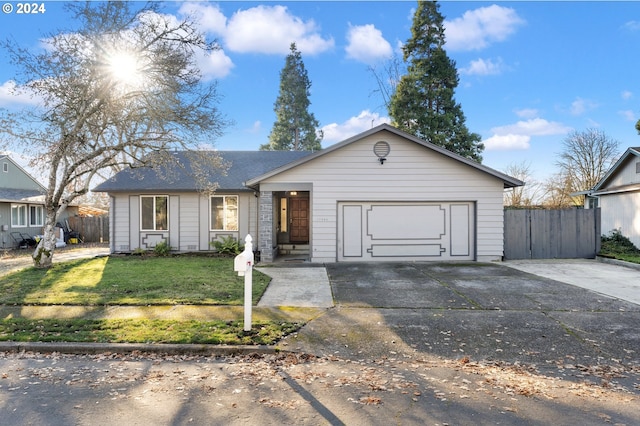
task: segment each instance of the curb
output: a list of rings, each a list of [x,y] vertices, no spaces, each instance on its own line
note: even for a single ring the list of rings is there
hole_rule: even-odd
[[[31,352],[50,353],[55,352],[69,354],[94,354],[107,353],[128,354],[136,352],[176,355],[186,355],[227,356],[249,354],[274,354],[282,351],[275,346],[257,345],[256,346],[246,345],[231,346],[198,344],[134,344],[124,343],[120,344],[104,343],[26,342],[0,342],[0,352]]]
[[[640,270],[640,264],[633,263],[611,258],[600,256],[596,256],[596,260],[603,263],[611,264],[619,266],[621,266],[633,269]]]

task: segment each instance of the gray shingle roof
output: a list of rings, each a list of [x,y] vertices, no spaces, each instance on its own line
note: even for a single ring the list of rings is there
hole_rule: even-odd
[[[21,202],[34,201],[37,205],[38,201],[42,204],[43,200],[36,200],[32,197],[43,197],[44,192],[37,190],[22,189],[18,189],[0,188],[0,202]]]
[[[243,183],[248,180],[261,175],[311,154],[307,151],[217,151],[210,154],[214,155],[218,154],[229,167],[226,174],[216,173],[211,180],[218,183],[218,190],[227,191],[238,191],[249,190]],[[188,166],[190,164],[187,152],[178,152],[174,154],[181,163],[188,167],[177,169],[168,178],[161,178],[156,171],[150,168],[128,169],[119,172],[111,178],[94,188],[95,192],[116,192],[195,191],[197,186]]]

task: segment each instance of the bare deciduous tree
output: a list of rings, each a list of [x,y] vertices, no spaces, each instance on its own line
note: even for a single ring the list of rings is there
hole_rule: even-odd
[[[504,172],[508,175],[525,182],[525,185],[508,189],[504,193],[504,205],[510,207],[530,207],[538,203],[542,190],[542,185],[532,177],[531,162],[523,161],[519,163],[512,163],[507,166]]]
[[[44,237],[33,253],[35,266],[50,267],[55,246],[54,230],[59,216],[73,200],[89,191],[93,176],[105,171],[144,165],[163,166],[166,172],[175,159],[170,150],[179,149],[197,153],[198,144],[203,140],[207,142],[219,135],[226,124],[216,107],[218,100],[215,82],[203,83],[194,53],[199,50],[210,52],[218,48],[215,42],[208,42],[190,19],[181,20],[159,13],[157,3],[150,3],[134,11],[130,2],[71,3],[67,7],[78,29],[71,31],[60,30],[44,39],[45,48],[34,52],[10,39],[0,43],[17,69],[16,81],[21,88],[42,100],[40,107],[18,111],[1,111],[0,116],[0,134],[5,135],[4,142],[29,154],[37,166],[49,170],[46,185]],[[204,163],[193,170],[200,170],[200,177],[206,178],[208,167]],[[202,155],[197,158],[211,160],[210,167],[218,166],[215,156]]]
[[[588,129],[581,132],[575,131],[569,134],[562,143],[562,151],[559,155],[559,159],[556,163],[559,169],[559,174],[563,177],[562,181],[569,194],[590,189],[602,178],[616,161],[620,153],[618,149],[620,144],[617,140],[609,138],[602,130]],[[576,205],[582,205],[584,201],[584,196],[572,197]]]
[[[378,66],[374,65],[369,66],[368,70],[373,76],[376,82],[377,88],[372,91],[372,94],[379,94],[382,98],[386,110],[389,110],[391,99],[404,72],[403,69],[405,68],[401,58],[394,54],[392,58]]]

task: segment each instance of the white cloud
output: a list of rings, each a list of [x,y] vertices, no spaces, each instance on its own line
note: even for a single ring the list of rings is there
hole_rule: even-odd
[[[485,60],[485,59],[480,58],[476,60],[472,60],[467,68],[461,68],[460,71],[461,74],[470,75],[479,75],[483,76],[490,75],[498,75],[502,73],[505,67],[500,57],[495,63],[490,59]]]
[[[525,121],[519,121],[514,124],[495,127],[491,129],[493,135],[483,141],[487,150],[529,149],[531,136],[544,136],[565,134],[573,129],[558,122],[551,122],[541,118],[532,118]]]
[[[537,109],[530,109],[525,108],[517,110],[514,111],[517,116],[523,118],[533,118],[538,117],[539,113]]]
[[[598,104],[590,100],[578,97],[571,103],[570,113],[575,116],[581,115],[588,111],[597,108]]]
[[[249,133],[255,134],[259,133],[262,129],[262,124],[260,120],[256,120],[250,128],[249,128],[245,130]]]
[[[483,140],[486,150],[524,150],[529,149],[531,137],[526,135],[506,134],[508,135],[494,135],[487,139]]]
[[[323,126],[322,129],[324,135],[323,142],[336,142],[341,141],[383,123],[390,123],[390,119],[387,117],[382,117],[377,113],[373,113],[368,110],[363,110],[358,116],[349,118],[349,119],[341,124],[334,123]]]
[[[621,26],[626,30],[634,32],[636,31],[640,31],[640,21],[632,20],[627,22]]]
[[[445,20],[444,25],[446,29],[445,33],[446,39],[446,48],[449,50],[479,50],[487,47],[494,42],[504,41],[509,36],[515,32],[517,28],[526,23],[523,19],[519,17],[514,9],[495,5],[476,9],[465,12],[463,16],[450,21]]]
[[[19,87],[13,80],[9,80],[0,85],[0,106],[36,105],[42,105],[41,98],[31,94],[24,88]]]
[[[198,65],[202,73],[204,80],[220,78],[226,77],[234,66],[232,60],[226,55],[222,49],[218,49],[208,54],[198,53],[197,58]]]
[[[631,99],[633,97],[633,93],[630,91],[626,90],[621,93],[621,95],[622,99],[627,100]]]
[[[557,122],[550,122],[541,118],[535,118],[524,121],[519,121],[515,124],[495,127],[491,129],[492,132],[499,135],[514,134],[537,136],[542,136],[564,134],[572,130],[572,129]]]
[[[636,122],[637,120],[635,113],[631,110],[620,110],[622,111],[618,111],[618,114],[623,117],[626,121]]]
[[[359,26],[350,26],[347,35],[347,40],[348,44],[345,49],[348,57],[367,64],[372,64],[378,61],[390,58],[392,55],[392,47],[384,38],[381,31],[371,24]]]
[[[319,29],[313,20],[304,21],[300,18],[290,14],[287,7],[278,5],[274,6],[260,5],[249,9],[237,11],[228,19],[226,30],[224,34],[224,41],[227,48],[232,51],[243,53],[288,54],[291,42],[295,42],[300,52],[313,55],[331,49],[334,45],[333,38],[324,39],[319,33]]]
[[[224,36],[226,31],[227,19],[219,8],[219,6],[211,3],[199,2],[187,2],[182,4],[178,13],[184,16],[188,16],[198,22],[198,25],[200,29],[208,34],[219,36]]]

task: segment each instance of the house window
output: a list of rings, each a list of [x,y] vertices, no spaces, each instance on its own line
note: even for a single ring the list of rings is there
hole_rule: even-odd
[[[640,162],[637,162],[636,165],[636,173],[640,174]]]
[[[18,205],[11,205],[11,221],[12,227],[27,227],[27,205],[22,204]]]
[[[44,222],[44,210],[43,206],[29,206],[29,226],[43,226]]]
[[[227,196],[211,196],[211,230],[238,231],[238,196],[234,195]]]
[[[143,231],[164,230],[168,230],[168,196],[141,196],[141,228]]]
[[[8,167],[8,163],[4,162],[3,165],[3,172],[8,173],[9,168]]]

